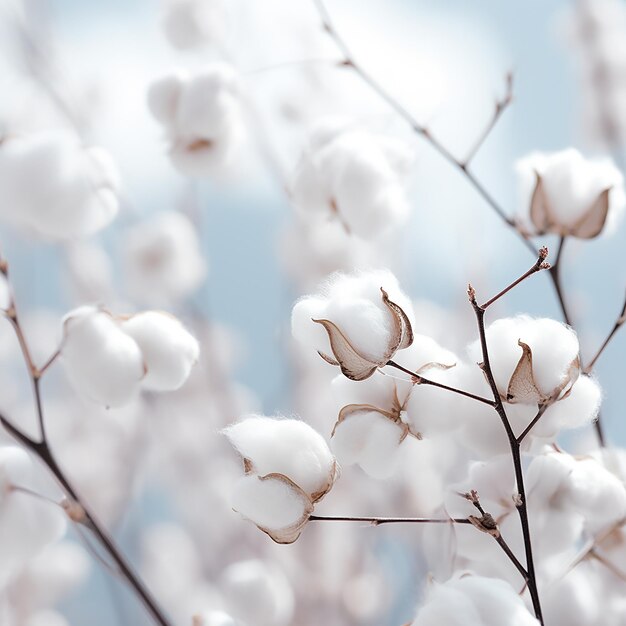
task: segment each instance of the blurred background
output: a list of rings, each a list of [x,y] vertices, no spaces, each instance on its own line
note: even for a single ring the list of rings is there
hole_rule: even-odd
[[[212,1],[204,39],[190,48],[176,36],[188,31],[172,17],[174,2],[145,1],[2,0],[0,14],[0,128],[7,134],[66,127],[87,145],[99,145],[111,153],[121,174],[120,213],[110,226],[86,241],[50,242],[7,224],[0,225],[0,252],[9,261],[19,309],[37,355],[50,354],[60,337],[62,316],[78,304],[100,302],[120,313],[156,307],[177,313],[199,338],[204,355],[189,384],[167,397],[145,394],[127,409],[106,411],[79,403],[56,368],[43,386],[46,410],[61,459],[178,624],[190,624],[193,613],[245,603],[245,590],[265,580],[280,607],[248,624],[401,624],[412,618],[425,567],[408,528],[310,528],[296,546],[278,546],[230,511],[227,492],[240,467],[218,430],[246,412],[300,414],[327,436],[336,418],[325,405],[324,374],[309,369],[290,344],[291,304],[335,269],[349,269],[357,258],[392,267],[416,304],[422,331],[460,354],[474,335],[473,317],[465,296],[469,280],[483,295],[493,294],[531,264],[529,252],[458,172],[405,124],[351,69],[338,65],[343,58],[310,0]],[[532,151],[552,151],[574,146],[587,156],[610,155],[623,165],[626,112],[626,7],[622,1],[532,0],[523,4],[484,1],[327,0],[328,13],[357,61],[455,155],[466,155],[493,115],[495,102],[506,94],[506,74],[514,74],[513,101],[472,161],[475,175],[511,216],[520,209],[514,162]],[[407,142],[416,155],[409,175],[410,223],[373,247],[349,244],[335,232],[312,239],[296,218],[287,189],[313,123],[327,115],[341,115]],[[162,125],[149,112],[145,97],[151,82],[177,67],[193,72],[216,60],[233,64],[238,74],[246,121],[245,138],[233,164],[208,177],[186,177],[172,166]],[[567,243],[563,260],[563,281],[584,355],[591,355],[613,324],[622,305],[626,283],[625,225],[609,236]],[[140,242],[161,237],[146,227],[165,211],[181,213],[192,223],[202,267],[191,287],[160,300],[152,277],[135,268]],[[150,624],[125,587],[95,563],[81,564],[68,569],[85,572],[50,600],[71,625]],[[392,496],[357,470],[348,473],[345,489],[324,505],[337,515],[350,506],[364,514],[419,515],[420,497],[399,483]],[[625,336],[619,335],[596,368],[605,396],[602,415],[609,441],[624,445],[626,437],[621,395]],[[2,329],[3,409],[26,427],[34,417],[25,373],[13,337]],[[498,303],[497,315],[521,312],[560,319],[560,310],[548,277],[539,274]],[[594,434],[588,428],[567,438],[571,450],[585,450]],[[85,547],[71,530],[67,542]],[[350,489],[351,505],[340,497]],[[51,564],[48,576],[61,576]]]

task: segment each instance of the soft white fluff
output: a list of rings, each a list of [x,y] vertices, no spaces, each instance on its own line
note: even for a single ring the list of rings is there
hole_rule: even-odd
[[[412,159],[412,153],[403,143],[388,137],[380,136],[335,119],[324,121],[313,131],[293,177],[292,192],[295,205],[304,213],[322,213],[336,217],[348,231],[365,238],[373,238],[406,220],[410,211],[404,187],[404,180]]]
[[[400,456],[401,442],[404,432],[403,427],[377,412],[369,411],[350,415],[337,425],[334,436],[331,440],[331,448],[341,465],[358,464],[366,473],[375,478],[382,479],[387,478],[393,474],[397,467]]]
[[[307,347],[332,355],[329,345],[328,335],[322,326],[313,322],[312,319],[327,319],[336,324],[357,351],[367,358],[378,361],[387,353],[393,331],[394,317],[382,301],[381,287],[387,292],[390,300],[400,306],[411,320],[412,316],[411,302],[401,290],[397,278],[389,270],[373,270],[367,272],[347,274],[339,273],[334,274],[322,286],[319,294],[306,296],[295,303],[292,313],[292,332],[294,337]]]
[[[412,626],[537,626],[539,623],[530,613],[515,589],[502,580],[470,575],[457,575],[444,583],[434,585],[431,589],[426,602],[419,610]]]
[[[255,475],[248,475],[240,478],[234,485],[231,502],[233,509],[263,529],[277,532],[295,525],[303,519],[309,502],[304,495],[296,490],[286,482],[277,478],[263,479]]]
[[[552,394],[570,374],[569,370],[579,353],[578,339],[574,331],[566,325],[548,318],[533,318],[523,315],[517,317],[498,319],[487,327],[486,334],[492,371],[501,395],[506,396],[511,377],[522,355],[522,348],[517,344],[520,340],[529,346],[532,352],[534,377],[539,390],[548,397]],[[469,348],[469,353],[472,360],[478,362],[483,360],[479,342],[474,342]]]
[[[221,576],[220,587],[230,613],[245,624],[253,624],[257,626],[285,626],[291,622],[294,609],[294,599],[292,587],[282,571],[258,559],[235,562],[226,568]]]
[[[177,302],[193,293],[199,286],[206,275],[207,263],[202,255],[196,230],[190,220],[182,212],[164,211],[155,214],[129,229],[123,238],[124,268],[126,284],[133,297],[151,306],[164,306]]]
[[[196,340],[177,319],[168,314],[155,311],[149,311],[132,316],[121,323],[122,330],[137,343],[140,349],[145,369],[145,375],[142,381],[142,386],[147,389],[159,391],[170,391],[180,388],[188,378],[193,366],[198,361],[199,351],[199,346]]]
[[[218,167],[224,165],[231,160],[243,137],[243,124],[238,81],[234,69],[226,64],[215,63],[192,75],[182,71],[172,73],[152,83],[148,92],[148,106],[154,117],[163,125],[168,143],[170,156],[175,167],[186,176],[201,177],[208,176]]]
[[[0,195],[3,199],[0,216],[18,226],[34,232],[43,237],[54,239],[65,239],[89,235],[108,225],[118,212],[119,204],[117,196],[118,174],[110,155],[100,148],[84,148],[69,131],[50,131],[24,136],[8,137],[0,146]]]
[[[79,393],[83,396],[105,406],[120,406],[130,401],[139,388],[139,384],[145,373],[143,356],[140,348],[136,341],[121,329],[119,325],[109,313],[92,306],[84,306],[69,312],[64,319],[64,334],[61,350],[62,361],[69,378]]]
[[[533,153],[517,162],[516,169],[518,173],[522,198],[521,209],[521,218],[532,227],[528,216],[537,173],[541,177],[545,195],[549,203],[551,213],[558,223],[551,231],[565,234],[587,212],[604,190],[609,189],[609,209],[605,229],[613,230],[621,217],[626,203],[623,176],[610,159],[587,159],[576,150],[571,148],[560,152],[550,153]]]
[[[252,415],[229,427],[224,432],[232,444],[243,457],[251,460],[255,473],[262,476],[273,473],[282,474],[291,480],[310,496],[326,490],[333,481],[334,469],[334,458],[324,438],[305,422],[292,419],[279,419],[256,415]]]

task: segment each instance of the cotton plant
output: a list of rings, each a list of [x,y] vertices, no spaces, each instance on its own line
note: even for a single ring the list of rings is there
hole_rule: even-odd
[[[303,216],[321,214],[338,221],[346,231],[365,239],[377,237],[382,232],[405,222],[410,212],[404,182],[412,160],[411,150],[397,139],[377,135],[341,119],[330,119],[319,123],[312,131],[291,182],[291,195],[295,206]]]
[[[236,71],[229,65],[222,63],[214,63],[193,74],[182,70],[167,74],[153,82],[148,89],[147,100],[150,113],[163,128],[168,152],[174,167],[184,175],[194,178],[205,178],[213,175],[234,159],[245,135],[241,89]]]

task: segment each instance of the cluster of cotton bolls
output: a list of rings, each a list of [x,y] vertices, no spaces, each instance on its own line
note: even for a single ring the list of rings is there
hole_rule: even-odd
[[[520,503],[507,435],[492,405],[475,400],[490,396],[490,387],[478,363],[482,358],[479,342],[468,345],[466,358],[455,355],[428,336],[416,334],[412,306],[392,272],[384,270],[332,275],[316,294],[301,298],[292,309],[292,332],[299,345],[328,370],[342,370],[330,384],[335,405],[334,421],[318,422],[328,442],[302,421],[255,416],[244,418],[225,432],[244,460],[245,475],[233,487],[233,507],[278,542],[294,542],[314,515],[315,493],[325,494],[335,481],[335,463],[345,472],[353,464],[375,479],[389,479],[411,467],[404,457],[425,454],[431,466],[426,486],[418,475],[410,478],[428,493],[423,511],[446,519],[471,518],[476,506],[463,495],[478,491],[481,507],[491,515],[514,554],[524,555],[524,542],[517,512]],[[520,315],[493,321],[485,330],[494,382],[516,438],[524,433],[523,448],[527,456],[526,495],[535,550],[537,580],[552,624],[620,624],[624,611],[618,595],[623,522],[626,517],[626,486],[622,456],[574,456],[562,451],[555,443],[562,431],[588,425],[597,417],[602,393],[596,379],[581,371],[578,338],[571,328],[553,320]],[[422,536],[430,568],[440,574],[413,623],[418,626],[433,624],[539,624],[533,615],[525,581],[488,532],[479,532],[472,524],[428,526]],[[605,545],[601,566],[588,556]],[[442,389],[441,385],[475,394],[475,398]],[[594,546],[579,559],[581,546]],[[606,576],[616,579],[603,588]],[[397,368],[412,374],[398,376]],[[597,590],[591,599],[585,589]],[[574,602],[580,610],[565,609]],[[570,622],[562,616],[576,614]],[[342,488],[340,479],[332,492]]]

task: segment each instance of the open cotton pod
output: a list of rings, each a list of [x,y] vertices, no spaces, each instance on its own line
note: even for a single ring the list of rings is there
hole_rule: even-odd
[[[77,138],[69,131],[47,131],[29,135],[7,137],[0,144],[0,196],[3,200],[0,209],[0,217],[21,228],[31,231],[44,238],[62,240],[91,235],[109,224],[117,214],[119,207],[117,192],[119,185],[119,177],[116,167],[109,154],[99,147],[83,147]]]
[[[486,335],[492,371],[501,397],[505,402],[512,404],[545,404],[565,397],[570,393],[580,374],[579,340],[571,328],[557,321],[545,318],[537,319],[523,315],[512,318],[498,319],[486,328]],[[479,343],[475,342],[469,346],[470,357],[477,362],[483,360]]]
[[[609,159],[594,160],[586,159],[577,150],[569,149],[549,154],[535,153],[519,161],[516,165],[524,197],[522,217],[524,222],[530,222],[534,234],[554,233],[564,237],[569,236],[585,239],[595,238],[605,229],[612,230],[623,212],[626,201],[623,176]]]
[[[313,510],[314,505],[332,488],[337,476],[337,464],[325,440],[311,427],[299,420],[274,418],[252,415],[225,429],[224,433],[243,458],[245,474],[235,485],[232,500],[233,508],[256,525],[278,543],[291,543],[297,539]]]
[[[292,314],[292,331],[295,338],[302,343],[317,350],[320,356],[331,365],[339,366],[344,375],[353,380],[363,380],[369,377],[380,367],[384,366],[399,350],[409,347],[413,340],[410,301],[402,292],[394,275],[385,269],[351,274],[334,273],[322,287],[321,293],[302,298],[294,306]]]

